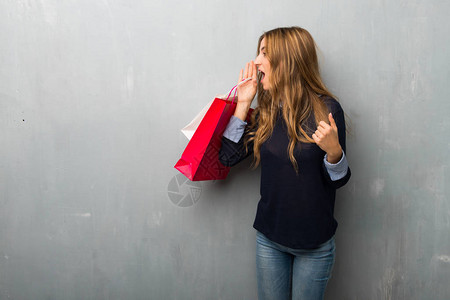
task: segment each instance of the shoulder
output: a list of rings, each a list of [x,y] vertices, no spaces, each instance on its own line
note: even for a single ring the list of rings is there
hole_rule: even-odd
[[[321,96],[320,98],[324,103],[327,107],[328,109],[333,115],[338,112],[343,112],[343,110],[339,102],[335,99],[329,96]]]

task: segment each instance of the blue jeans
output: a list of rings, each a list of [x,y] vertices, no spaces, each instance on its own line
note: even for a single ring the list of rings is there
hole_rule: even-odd
[[[257,270],[258,294],[259,300],[289,300],[287,299],[316,300],[323,299],[326,286],[334,263],[335,255],[335,244],[334,237],[322,244],[317,249],[292,249],[273,242],[261,233],[257,232],[256,262]]]

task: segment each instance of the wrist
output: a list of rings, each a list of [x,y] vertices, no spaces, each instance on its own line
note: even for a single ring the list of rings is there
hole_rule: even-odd
[[[336,164],[337,163],[341,160],[343,153],[342,149],[339,145],[339,147],[332,151],[327,152],[327,161],[332,164]]]
[[[243,121],[245,121],[247,117],[248,112],[250,108],[250,104],[242,103],[237,103],[236,110],[235,108],[234,116],[242,120]]]

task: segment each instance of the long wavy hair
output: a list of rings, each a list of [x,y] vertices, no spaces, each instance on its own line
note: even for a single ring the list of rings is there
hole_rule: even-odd
[[[254,158],[253,169],[260,164],[260,149],[262,144],[272,135],[281,104],[283,108],[282,114],[287,127],[290,142],[287,149],[287,153],[297,174],[299,169],[293,151],[299,142],[308,143],[315,143],[309,133],[314,132],[315,128],[307,128],[307,120],[314,114],[316,125],[322,120],[328,123],[328,109],[320,96],[329,96],[335,98],[328,90],[322,80],[320,74],[315,42],[308,31],[299,27],[276,28],[265,33],[259,38],[257,52],[258,56],[261,42],[265,37],[266,56],[270,62],[271,72],[269,77],[270,87],[268,91],[264,90],[261,83],[261,74],[258,74],[257,98],[258,104],[251,117],[251,125],[245,140],[245,147],[248,152],[248,142],[253,141]]]

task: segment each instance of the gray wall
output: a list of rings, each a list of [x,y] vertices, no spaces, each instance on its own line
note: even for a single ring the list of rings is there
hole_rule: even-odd
[[[228,91],[237,80],[239,69],[255,55],[257,39],[262,32],[279,26],[298,25],[307,28],[314,36],[321,50],[322,73],[327,85],[339,97],[352,125],[352,134],[348,139],[348,157],[353,173],[352,181],[338,192],[336,216],[340,224],[337,235],[337,260],[326,299],[450,299],[450,243],[449,136],[450,23],[448,19],[450,2],[437,0],[383,1],[379,0],[311,1],[260,1],[0,0],[0,299],[256,299],[254,260],[255,232],[252,225],[259,194],[260,169],[249,171],[249,160],[233,168],[227,180],[189,184],[173,167],[188,142],[180,131],[214,95]],[[181,202],[176,194],[188,197]]]

